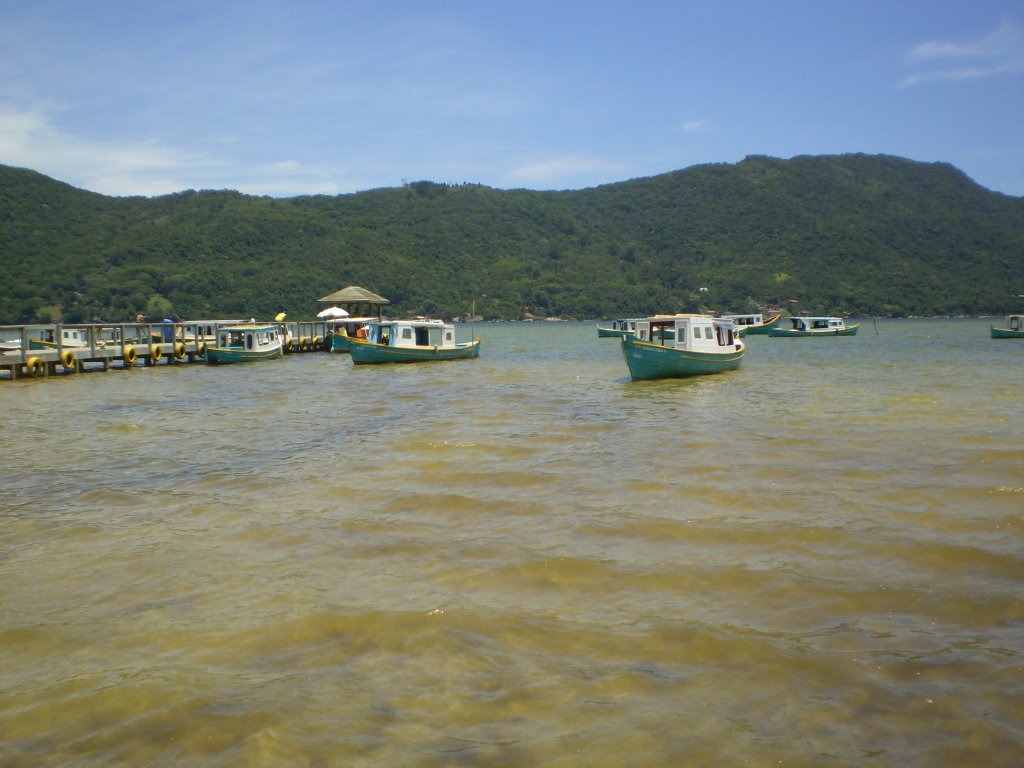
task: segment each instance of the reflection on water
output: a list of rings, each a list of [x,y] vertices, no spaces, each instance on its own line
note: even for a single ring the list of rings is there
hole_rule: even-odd
[[[486,325],[480,360],[432,365],[353,367],[345,355],[306,355],[250,366],[153,368],[0,383],[6,425],[0,436],[5,501],[0,516],[0,734],[3,765],[797,765],[1009,765],[1020,759],[1022,722],[1024,438],[1024,344],[990,341],[983,321],[867,322],[858,337],[827,340],[751,338],[745,363],[736,372],[686,381],[629,382],[616,339],[598,339],[591,324]]]

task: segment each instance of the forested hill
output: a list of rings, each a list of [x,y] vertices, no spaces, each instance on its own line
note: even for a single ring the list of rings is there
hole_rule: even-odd
[[[82,191],[29,170],[0,167],[0,323],[130,319],[138,312],[186,317],[271,316],[284,309],[293,320],[313,317],[320,297],[348,285],[359,285],[390,298],[392,314],[460,315],[472,308],[487,318],[516,319],[529,315],[593,318],[700,309],[740,311],[796,299],[805,311],[867,315],[1001,314],[1024,304],[1024,199],[988,191],[948,164],[926,164],[887,156],[843,155],[776,159],[754,155],[737,164],[713,164],[577,191],[543,192],[421,182],[353,194],[275,199],[222,191],[190,191],[154,198],[118,198]]]

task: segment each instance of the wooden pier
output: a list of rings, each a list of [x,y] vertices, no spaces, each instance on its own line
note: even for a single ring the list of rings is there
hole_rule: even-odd
[[[235,319],[150,323],[33,324],[0,326],[0,381],[79,373],[85,370],[107,370],[136,366],[205,362],[206,347],[214,342],[221,327],[250,321]],[[328,350],[325,321],[279,323],[285,336],[285,354]]]

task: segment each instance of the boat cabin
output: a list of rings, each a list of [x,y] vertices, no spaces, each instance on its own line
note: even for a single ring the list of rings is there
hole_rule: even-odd
[[[345,335],[356,338],[367,338],[367,332],[366,327],[370,322],[382,319],[373,315],[366,317],[349,317],[329,320],[324,324],[328,333],[340,333],[344,332]]]
[[[764,320],[763,315],[759,313],[753,314],[726,314],[720,315],[720,319],[732,321],[735,326],[739,329],[746,327],[759,326],[764,324]]]
[[[724,347],[739,347],[735,334],[735,328],[731,321],[704,315],[664,315],[637,321],[635,336],[640,340],[691,352],[712,351],[719,351]]]
[[[1006,324],[1007,322],[1006,328],[1011,331],[1024,332],[1024,315],[1016,314],[1007,315]]]
[[[790,330],[802,332],[816,332],[844,330],[846,327],[843,319],[835,317],[822,317],[795,316],[788,318],[791,324]]]
[[[375,320],[366,325],[367,340],[371,343],[404,348],[429,347],[455,347],[455,334],[454,325],[440,320],[421,319],[411,320]]]
[[[281,345],[280,328],[276,325],[240,325],[236,326],[226,326],[219,329],[218,338],[218,347],[226,349],[240,349],[260,351],[273,348]]]
[[[61,329],[59,342],[64,346],[77,347],[83,347],[87,345],[87,338],[85,330],[62,328]],[[40,340],[49,344],[57,344],[58,340],[53,329],[49,329],[42,332],[40,336]]]

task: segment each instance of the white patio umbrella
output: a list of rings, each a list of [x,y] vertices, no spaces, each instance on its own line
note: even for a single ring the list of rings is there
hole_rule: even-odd
[[[317,318],[343,318],[349,316],[349,312],[342,308],[335,306],[331,306],[317,313]]]

